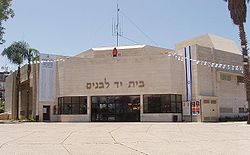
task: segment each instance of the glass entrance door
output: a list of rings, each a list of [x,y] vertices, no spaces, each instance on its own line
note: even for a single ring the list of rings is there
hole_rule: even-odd
[[[43,106],[43,121],[50,121],[50,106]]]
[[[91,99],[92,104],[91,109],[91,121],[118,121],[122,122],[131,121],[131,122],[140,121],[140,96],[93,96]]]

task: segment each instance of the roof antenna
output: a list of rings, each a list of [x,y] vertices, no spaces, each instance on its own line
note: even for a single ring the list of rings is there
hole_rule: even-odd
[[[113,24],[112,22],[112,35],[115,36],[116,36],[116,45],[118,48],[119,44],[119,36],[121,36],[121,32],[122,34],[121,29],[121,28],[119,20],[119,11],[120,11],[118,3],[117,4],[117,18],[115,23],[112,19]]]

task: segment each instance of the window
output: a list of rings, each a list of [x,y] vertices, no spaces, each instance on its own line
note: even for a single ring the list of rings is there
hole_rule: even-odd
[[[244,78],[241,76],[237,76],[237,83],[244,83]]]
[[[176,104],[176,108],[177,112],[182,112],[182,96],[181,95],[177,95],[176,97],[177,101]]]
[[[144,113],[181,113],[182,111],[182,97],[181,95],[169,94],[156,94],[154,95],[144,95],[143,106]]]
[[[217,103],[216,100],[211,100],[211,104],[216,104]]]
[[[80,114],[80,103],[79,105],[80,101],[80,98],[78,97],[72,97],[72,114]]]
[[[139,121],[140,119],[140,97],[139,95],[135,95],[131,96],[126,95],[124,96],[92,96],[91,99],[91,120],[94,121]]]
[[[159,97],[148,97],[148,103],[152,103],[150,104],[148,104],[148,111],[153,112],[151,113],[156,113],[160,112],[162,107],[161,106],[161,98]]]
[[[171,104],[171,112],[176,112],[176,96],[174,95],[170,95],[171,97],[171,102],[170,100]]]
[[[79,114],[87,114],[87,97],[80,97],[80,103],[83,103],[79,105],[79,111],[80,109]]]
[[[4,99],[4,92],[0,91],[0,100],[3,99]]]
[[[239,113],[246,113],[245,108],[243,107],[239,107]]]
[[[203,100],[204,105],[205,104],[209,104],[210,103],[209,100]]]
[[[0,82],[0,89],[3,90],[5,89],[4,84],[4,82]]]
[[[67,115],[74,114],[87,114],[87,97],[80,96],[77,96],[73,97],[62,97],[58,98],[58,114],[69,114]]]
[[[233,108],[221,107],[220,109],[220,113],[233,113]]]
[[[4,74],[0,74],[0,81],[5,81],[4,78]]]
[[[220,79],[223,80],[227,81],[231,81],[231,75],[221,73],[220,75]]]

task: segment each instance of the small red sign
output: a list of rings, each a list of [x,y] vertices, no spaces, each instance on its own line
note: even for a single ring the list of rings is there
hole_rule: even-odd
[[[200,115],[200,102],[198,101],[193,101],[192,104],[192,114],[195,115]]]

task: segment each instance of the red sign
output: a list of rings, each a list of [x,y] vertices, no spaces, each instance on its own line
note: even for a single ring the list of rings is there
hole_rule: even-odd
[[[200,115],[200,101],[192,101],[192,114],[195,115]]]

